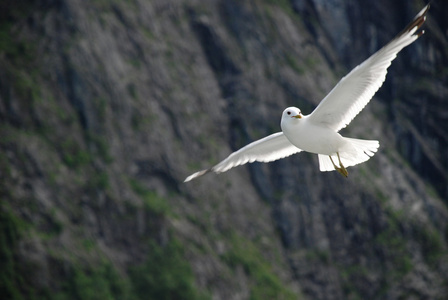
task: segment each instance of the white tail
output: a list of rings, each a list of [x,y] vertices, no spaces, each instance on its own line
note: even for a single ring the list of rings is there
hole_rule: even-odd
[[[379,142],[374,140],[364,140],[348,138],[344,138],[349,142],[346,147],[339,152],[340,158],[342,163],[346,168],[352,166],[362,163],[366,161],[376,153],[379,147]],[[320,171],[334,171],[335,169],[328,155],[318,154],[319,161]],[[338,158],[336,154],[331,156],[336,165],[338,165]]]

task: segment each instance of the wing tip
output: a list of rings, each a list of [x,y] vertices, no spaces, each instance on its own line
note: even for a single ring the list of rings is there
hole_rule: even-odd
[[[210,172],[212,170],[210,169],[204,169],[206,170],[199,171],[187,177],[184,181],[184,183],[188,182],[198,177],[205,175],[205,174]]]
[[[417,36],[417,38],[424,34],[424,30],[417,32],[420,27],[425,23],[426,19],[426,15],[430,7],[430,4],[428,3],[414,18],[412,22],[404,29],[402,33],[407,33],[412,32],[412,36],[413,35]]]

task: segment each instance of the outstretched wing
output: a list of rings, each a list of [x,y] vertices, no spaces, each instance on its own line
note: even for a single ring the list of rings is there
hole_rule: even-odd
[[[256,161],[261,162],[268,162],[277,160],[291,155],[300,152],[301,150],[290,143],[289,141],[282,132],[279,132],[253,142],[228,156],[227,158],[211,168],[197,172],[187,177],[184,182],[187,182],[209,172],[222,173],[236,166]]]
[[[354,68],[349,74],[342,78],[339,82],[317,107],[309,116],[309,121],[332,129],[338,131],[347,126],[354,118],[367,104],[383,83],[387,73],[387,69],[395,58],[399,51],[413,42],[425,32],[417,30],[422,26],[426,19],[426,14],[429,8],[429,4],[421,10],[410,24],[388,44],[374,54],[360,65]]]

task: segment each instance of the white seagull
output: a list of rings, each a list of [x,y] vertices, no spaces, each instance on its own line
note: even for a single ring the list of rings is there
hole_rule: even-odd
[[[389,43],[351,71],[348,75],[342,78],[311,114],[303,115],[300,109],[295,107],[288,107],[283,112],[281,122],[282,132],[275,133],[254,142],[233,153],[216,165],[208,169],[197,172],[187,177],[185,183],[209,172],[221,173],[239,165],[256,161],[263,162],[274,161],[302,151],[305,151],[318,154],[320,171],[331,171],[336,170],[344,176],[349,176],[346,168],[366,161],[373,156],[379,147],[379,141],[348,138],[341,136],[338,132],[349,124],[354,118],[367,104],[384,82],[388,68],[392,61],[403,48],[409,45],[422,35],[424,31],[418,31],[425,21],[427,12],[429,8],[429,3],[419,12],[411,23]]]

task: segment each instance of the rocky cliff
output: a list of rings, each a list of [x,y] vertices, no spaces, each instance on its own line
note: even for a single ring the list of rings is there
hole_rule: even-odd
[[[280,115],[285,107],[295,105],[308,115],[343,75],[395,36],[425,4],[420,1],[215,0],[211,1],[145,0],[59,0],[19,1],[5,0],[0,3],[0,293],[10,299],[444,299],[448,293],[448,155],[447,121],[448,111],[448,29],[446,0],[434,0],[425,25],[426,34],[398,55],[390,68],[385,84],[367,107],[342,134],[347,136],[380,140],[381,149],[369,162],[349,169],[348,180],[335,172],[319,173],[317,156],[304,153],[269,164],[251,164],[220,175],[208,175],[185,185],[182,180],[193,171],[210,166],[252,141],[279,130]]]

